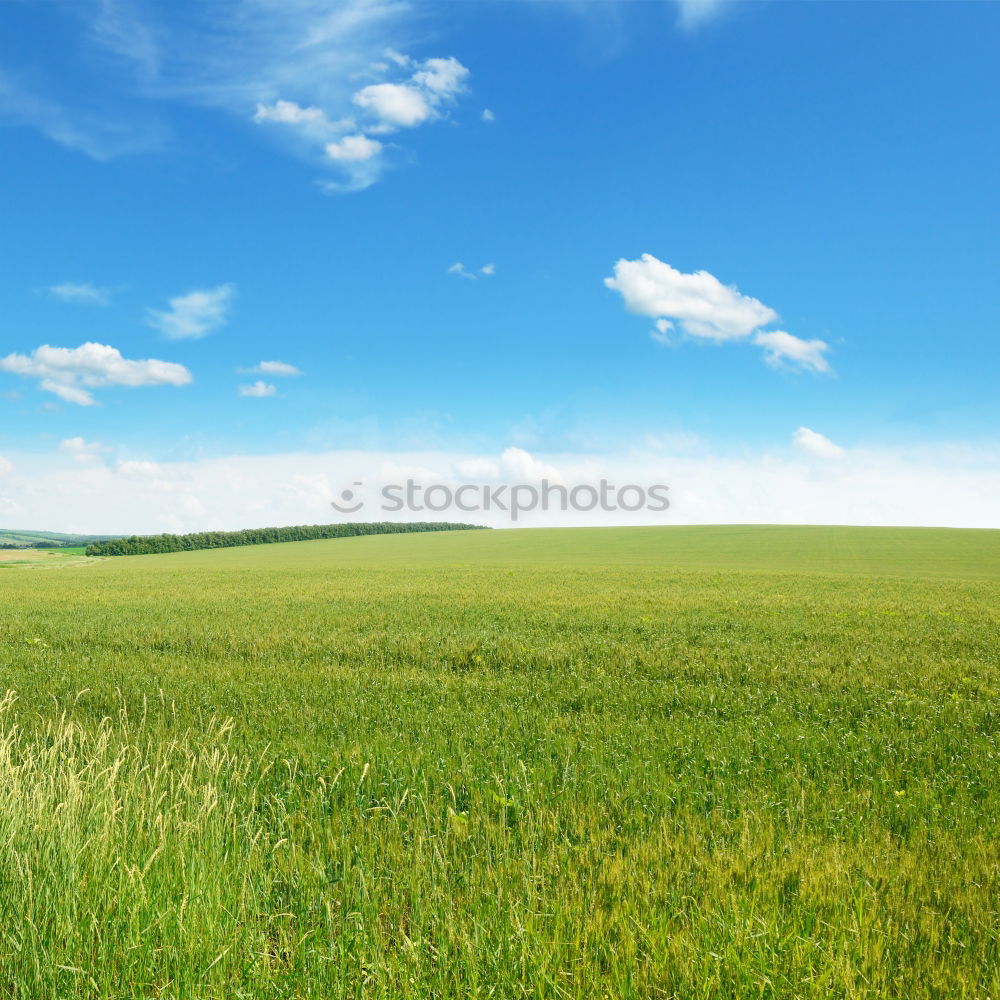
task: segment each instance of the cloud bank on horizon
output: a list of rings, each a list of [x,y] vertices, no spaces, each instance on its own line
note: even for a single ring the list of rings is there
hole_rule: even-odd
[[[786,447],[752,456],[684,454],[647,447],[606,454],[535,454],[514,446],[498,454],[431,451],[298,453],[167,462],[117,456],[114,447],[81,438],[63,440],[54,453],[0,456],[0,509],[7,527],[59,529],[82,533],[145,533],[235,529],[252,525],[330,523],[339,520],[409,520],[442,517],[502,527],[662,524],[756,523],[984,527],[995,525],[995,497],[1000,487],[1000,450],[978,455],[950,448],[904,453],[865,448],[842,449],[820,433],[799,427]],[[615,510],[522,512],[515,524],[504,509],[388,512],[382,508],[381,486],[412,480],[424,488],[436,484],[455,490],[464,485],[512,486],[547,481],[565,485],[598,484],[603,477],[617,486],[667,484],[671,507],[665,512]],[[330,506],[346,486],[362,482],[354,491],[365,502],[364,515],[341,516]],[[949,491],[927,491],[927,482],[949,482]]]

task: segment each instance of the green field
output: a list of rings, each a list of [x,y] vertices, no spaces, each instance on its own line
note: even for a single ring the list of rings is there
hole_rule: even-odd
[[[26,566],[39,567],[61,567],[85,563],[85,546],[64,546],[57,548],[22,548],[0,549],[0,570]]]
[[[85,561],[43,572],[17,566],[1,573],[0,698],[0,790],[0,998],[515,998],[1000,998],[1000,532],[915,529],[724,527],[503,531],[382,536]]]

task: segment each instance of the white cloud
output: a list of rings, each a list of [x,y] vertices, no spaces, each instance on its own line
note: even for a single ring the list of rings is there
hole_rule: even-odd
[[[348,135],[335,142],[328,143],[325,147],[325,152],[331,160],[342,163],[357,163],[370,160],[379,154],[383,148],[383,144],[362,134]]]
[[[804,340],[783,331],[763,331],[756,334],[753,342],[765,349],[765,360],[770,364],[776,366],[797,366],[816,373],[825,373],[832,370],[824,355],[829,349],[829,345],[820,339]]]
[[[362,190],[377,181],[387,168],[390,148],[373,137],[403,129],[410,129],[443,117],[446,106],[454,102],[465,89],[469,70],[453,57],[428,59],[418,63],[390,48],[382,52],[383,58],[359,66],[360,56],[368,50],[361,40],[346,41],[364,25],[390,21],[403,10],[403,4],[370,0],[351,0],[341,13],[320,21],[308,34],[308,44],[287,57],[310,63],[312,46],[329,51],[330,59],[308,76],[303,66],[286,64],[270,83],[270,96],[257,96],[253,120],[259,124],[282,125],[306,154],[325,153],[324,163],[337,169],[341,177],[323,182],[322,188],[331,193]],[[374,73],[383,78],[357,89],[347,87],[350,80]],[[308,22],[309,0],[292,0]],[[269,9],[277,0],[256,0]],[[297,98],[308,94],[307,105]]]
[[[488,123],[492,123],[496,121],[496,118],[494,113],[491,109],[487,108],[482,111],[481,116],[481,121]]]
[[[455,262],[447,268],[447,273],[472,280],[476,280],[476,275],[466,269],[464,264],[460,262]]]
[[[496,458],[484,456],[459,459],[453,463],[449,474],[436,477],[445,480],[452,480],[456,477],[464,481],[484,481],[518,483],[538,483],[546,479],[554,483],[562,483],[564,479],[562,472],[554,466],[539,460],[526,450],[518,447],[508,447]]]
[[[651,336],[653,340],[664,345],[668,346],[672,344],[670,333],[674,328],[674,324],[668,320],[661,318],[656,320]]]
[[[65,402],[76,405],[87,406],[98,405],[92,393],[75,385],[69,384],[52,379],[44,379],[40,382],[40,386],[43,390],[53,393]],[[53,409],[58,408],[53,405]]]
[[[236,292],[235,285],[228,283],[209,289],[197,290],[169,299],[169,310],[147,310],[147,320],[149,325],[157,329],[170,339],[199,339],[226,324]]]
[[[140,0],[77,0],[57,6],[93,51],[87,53],[91,65],[107,65],[106,53],[117,59],[115,88],[101,88],[101,102],[91,96],[98,88],[79,85],[68,99],[55,101],[41,95],[65,91],[63,66],[49,68],[43,60],[32,75],[31,87],[0,72],[0,123],[23,124],[39,129],[54,140],[102,160],[163,144],[169,131],[162,123],[164,107],[177,104],[210,107],[272,128],[275,139],[326,171],[324,191],[358,191],[375,182],[390,165],[388,148],[336,143],[341,134],[352,132],[363,137],[440,118],[446,106],[463,93],[469,72],[455,57],[415,61],[395,50],[414,35],[410,24],[422,15],[413,0],[223,0],[193,5],[178,18],[169,4],[162,7]],[[353,129],[354,95],[359,94],[364,125]],[[373,92],[358,82],[401,89]],[[122,86],[121,69],[134,75],[130,85]],[[125,96],[107,100],[105,91]]]
[[[252,385],[241,385],[239,388],[239,395],[245,397],[261,398],[274,396],[277,391],[274,385],[266,383],[261,380],[257,380]]]
[[[822,458],[837,458],[846,454],[843,448],[837,445],[827,437],[806,427],[799,427],[792,436],[793,444],[798,448],[814,456]]]
[[[50,286],[48,290],[50,294],[62,301],[70,303],[105,306],[110,305],[112,290],[108,288],[99,287],[87,282],[67,282],[58,285]]]
[[[370,112],[378,118],[382,124],[395,128],[411,128],[428,120],[434,113],[430,101],[419,89],[405,84],[381,83],[367,86],[355,94],[353,100],[358,107]]]
[[[102,453],[110,452],[111,449],[97,442],[89,442],[79,436],[62,440],[59,444],[58,449],[61,453],[69,454],[77,463],[87,463],[97,461]]]
[[[442,107],[456,99],[466,88],[466,81],[470,74],[468,69],[454,57],[442,58],[430,58],[417,65],[403,56],[395,60],[397,65],[407,69],[418,67],[405,82],[381,82],[365,86],[353,95],[353,103],[376,119],[375,123],[369,130],[389,131],[400,128],[411,128],[441,116]]]
[[[52,454],[7,453],[15,468],[3,478],[3,496],[31,517],[18,526],[97,533],[179,531],[327,522],[336,518],[328,502],[356,481],[363,481],[366,506],[356,520],[412,520],[428,517],[422,512],[383,512],[379,485],[406,481],[400,473],[417,471],[414,479],[458,487],[467,483],[537,483],[540,477],[570,485],[601,482],[669,485],[670,509],[662,514],[602,510],[524,514],[517,523],[525,525],[804,523],[1000,527],[996,497],[1000,490],[1000,445],[959,448],[934,446],[918,449],[852,448],[834,461],[807,461],[782,449],[734,458],[710,454],[704,449],[676,448],[664,450],[618,448],[582,454],[507,452],[503,455],[444,451],[363,452],[348,451],[231,457],[182,462],[125,461],[113,467],[105,464],[77,465]],[[467,512],[447,511],[437,517],[506,526],[511,523],[503,510]],[[927,490],[927,482],[948,483],[948,489]]]
[[[501,477],[515,481],[537,482],[546,479],[555,482],[564,482],[564,476],[558,468],[538,459],[524,449],[516,447],[509,447],[503,451],[500,457]]]
[[[274,376],[296,376],[302,374],[301,370],[290,364],[281,361],[274,360],[270,361],[262,361],[250,368],[238,370],[245,374],[262,374]]]
[[[384,56],[399,67],[406,69],[413,65],[413,60],[409,57],[388,47],[384,52]]]
[[[465,89],[469,70],[454,58],[431,58],[419,63],[390,49],[385,54],[387,62],[369,63],[368,70],[384,75],[407,71],[406,79],[383,80],[365,85],[351,95],[351,102],[363,120],[359,122],[352,117],[342,117],[334,121],[320,101],[307,107],[285,98],[269,103],[258,102],[254,120],[259,123],[274,123],[290,126],[307,145],[320,145],[328,161],[342,170],[344,179],[324,182],[323,189],[333,193],[361,190],[375,182],[386,169],[387,146],[373,137],[418,126],[443,117],[446,106],[454,102]],[[334,106],[343,109],[342,97]]]
[[[706,270],[685,274],[647,253],[635,260],[620,259],[615,265],[613,276],[604,279],[605,286],[621,294],[627,310],[655,319],[653,339],[664,344],[671,343],[671,335],[676,325],[688,336],[722,342],[745,339],[753,335],[752,342],[765,350],[765,362],[775,366],[797,366],[815,373],[830,372],[830,367],[824,356],[830,346],[822,340],[804,340],[784,331],[766,331],[759,329],[777,321],[778,313],[757,299],[743,294],[734,286],[726,286]]]
[[[280,99],[270,104],[258,102],[253,120],[256,124],[287,126],[285,131],[290,135],[303,140],[303,149],[308,150],[317,144],[324,145],[345,133],[356,129],[356,122],[350,117],[331,119],[323,109],[315,106],[304,107],[293,101]]]
[[[334,123],[329,120],[325,112],[317,107],[303,107],[292,101],[284,100],[278,100],[270,105],[258,102],[256,111],[253,118],[255,123],[275,123],[305,126],[325,130],[330,130],[334,128]]]
[[[496,271],[496,265],[492,263],[482,266],[476,271],[469,271],[462,262],[456,262],[447,268],[447,273],[459,277],[474,280],[481,276],[486,277],[491,277],[495,275]]]
[[[451,99],[464,92],[470,72],[463,64],[453,57],[446,58],[429,58],[422,63],[420,68],[412,77],[414,83],[439,100]]]
[[[683,28],[692,29],[717,17],[730,0],[675,0],[678,7],[679,23]]]
[[[689,335],[721,341],[745,337],[758,328],[776,320],[779,314],[754,298],[743,295],[733,286],[726,286],[706,270],[685,274],[647,253],[637,260],[620,259],[614,266],[614,276],[605,279],[605,285],[621,294],[628,310],[654,319],[665,318],[678,322]]]
[[[0,359],[0,370],[26,377],[39,379],[41,388],[58,396],[66,402],[87,406],[97,402],[87,389],[110,386],[139,387],[161,385],[182,386],[192,381],[190,371],[180,364],[153,359],[141,360],[126,360],[118,350],[108,345],[89,342],[74,349],[44,345],[37,348],[30,355],[12,354]]]
[[[138,460],[125,460],[118,463],[115,470],[121,475],[132,477],[146,478],[156,476],[160,474],[161,470],[160,466],[156,463],[150,461]]]
[[[14,464],[1,455],[0,457],[0,475],[8,475],[14,471]]]

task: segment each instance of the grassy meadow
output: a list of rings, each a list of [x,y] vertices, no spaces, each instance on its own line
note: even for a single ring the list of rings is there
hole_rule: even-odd
[[[45,1000],[68,998],[597,998],[1000,998],[1000,532],[915,529],[711,527],[501,531],[365,537],[149,556],[69,561],[49,573],[15,565],[0,573],[0,999]]]

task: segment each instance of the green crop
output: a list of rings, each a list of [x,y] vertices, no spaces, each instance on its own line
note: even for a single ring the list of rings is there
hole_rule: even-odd
[[[679,998],[1000,998],[1000,532],[748,527],[469,532],[369,537],[103,560],[40,572],[14,566],[0,575],[0,997],[21,1000],[77,998]]]

